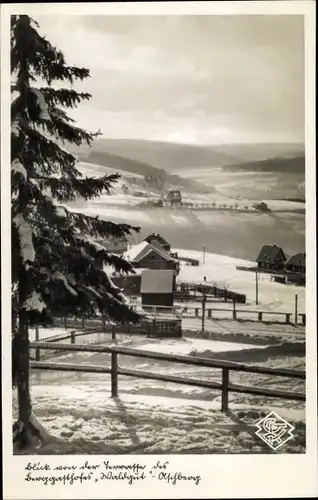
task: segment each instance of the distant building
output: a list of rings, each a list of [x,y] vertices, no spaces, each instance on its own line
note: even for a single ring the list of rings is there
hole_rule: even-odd
[[[160,246],[159,248],[162,247],[163,249],[164,250],[169,253],[171,250],[171,244],[160,235],[161,234],[155,233],[153,233],[149,235],[143,240],[155,246],[158,246],[158,242]]]
[[[300,273],[305,275],[306,271],[306,253],[297,253],[292,256],[289,259],[286,263],[285,268],[287,271]]]
[[[174,276],[173,270],[158,270],[150,269],[142,271],[141,280],[141,290],[142,306],[159,306],[173,307],[173,298]]]
[[[256,260],[259,269],[279,270],[283,270],[286,262],[286,258],[284,253],[281,247],[274,245],[263,245],[263,246]]]
[[[182,198],[181,191],[177,189],[170,189],[168,192],[167,197],[167,201],[170,202],[171,205],[176,204],[181,204],[182,202]]]

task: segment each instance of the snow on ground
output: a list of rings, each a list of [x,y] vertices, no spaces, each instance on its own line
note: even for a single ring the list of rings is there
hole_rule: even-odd
[[[194,251],[189,251],[175,248],[171,250],[178,253],[179,257],[190,257],[199,260],[201,266],[183,266],[178,277],[179,282],[188,282],[203,283],[204,275],[207,279],[207,283],[211,284],[215,283],[219,286],[227,285],[230,290],[247,295],[247,302],[254,307],[252,309],[288,312],[294,313],[295,294],[298,293],[298,309],[299,313],[305,312],[305,287],[301,287],[294,285],[285,285],[270,281],[270,274],[259,274],[259,306],[255,306],[255,273],[236,269],[236,266],[245,266],[250,267],[255,266],[255,262],[216,254],[206,253],[205,260],[205,264],[203,264],[203,256],[202,252]],[[244,309],[244,304],[237,304],[237,309]]]
[[[114,174],[118,173],[126,177],[133,177],[143,179],[143,175],[128,172],[125,170],[121,170],[117,168],[116,169],[94,163],[90,163],[81,161],[75,167],[83,174],[81,175],[92,177],[90,176],[100,177],[107,174]]]
[[[271,411],[275,411],[296,426],[295,438],[278,451],[284,453],[305,452],[305,414],[304,403],[243,394],[229,393],[230,410],[226,415],[220,412],[221,398],[220,391],[166,382],[130,377],[119,376],[119,399],[110,399],[110,375],[106,374],[34,370],[31,376],[31,382],[34,413],[52,437],[51,441],[35,453],[107,454],[120,453],[271,453],[270,449],[255,435],[255,423]],[[126,346],[146,350],[213,357],[228,359],[235,353],[246,352],[244,362],[257,365],[304,370],[305,356],[295,352],[286,356],[280,346],[276,348],[278,356],[265,345],[218,341],[206,339],[186,337],[178,340],[127,339],[119,342]],[[221,369],[186,365],[169,362],[119,355],[119,366],[148,372],[161,373],[217,382],[221,381]],[[272,376],[235,372],[230,373],[230,383],[300,392],[305,390],[304,381]],[[60,354],[54,358],[54,362],[110,366],[110,355],[106,353],[77,353]],[[260,364],[257,352],[264,352],[264,358]]]
[[[36,387],[33,391],[33,411],[54,439],[41,449],[34,452],[43,454],[58,453],[81,454],[123,454],[238,453],[271,453],[271,449],[255,435],[255,424],[260,418],[265,417],[268,410],[256,405],[252,410],[248,405],[232,404],[232,410],[226,415],[219,411],[220,403],[211,402],[207,403],[187,401],[169,400],[162,398],[145,397],[124,395],[112,400],[109,393],[93,386],[77,389],[62,385],[61,387]],[[283,416],[288,417],[290,422],[296,426],[295,438],[279,449],[280,453],[305,453],[305,426],[303,422],[304,410],[283,411],[279,406],[277,412]],[[274,405],[270,410],[276,410]]]
[[[211,177],[211,168],[195,169],[196,180],[203,181],[205,185],[209,185],[209,181],[213,180],[212,186],[214,190],[211,194],[205,194],[188,192],[183,188],[181,188],[184,201],[196,203],[215,203],[220,206],[225,203],[229,206],[234,205],[241,209],[247,206],[252,207],[253,203],[261,201],[230,196],[229,192],[222,192],[223,187],[229,188],[230,178],[228,173],[224,174],[221,169],[213,169],[213,174]],[[111,196],[103,196],[96,200],[90,201],[90,205],[99,206],[114,204],[115,205],[132,206],[140,203],[143,198],[137,198],[131,195],[124,195],[120,192],[122,184],[125,183],[121,178],[115,185]],[[131,173],[92,163],[80,162],[77,167],[83,175],[99,177],[102,175],[118,173],[123,176],[129,181],[129,177],[133,177],[143,179],[141,175]],[[284,211],[291,212],[305,209],[305,204],[286,200],[264,199],[263,201],[268,204],[269,208],[273,211],[277,212]],[[219,185],[214,183],[216,174],[222,178],[224,177],[224,182]],[[246,179],[251,176],[251,172],[240,172],[240,178]],[[181,173],[182,177],[189,178],[193,176],[193,173],[186,171]],[[142,188],[136,186],[137,191],[142,191]],[[275,177],[270,181],[275,184]],[[159,196],[153,193],[154,198]],[[264,173],[259,173],[262,178]],[[254,186],[255,178],[252,183]],[[267,193],[265,188],[264,193]]]
[[[268,200],[264,199],[263,202],[265,202],[272,211],[290,211],[305,210],[305,203],[285,200]]]
[[[138,347],[139,349],[144,350],[164,353],[169,354],[174,354],[187,355],[191,354],[195,351],[198,355],[202,352],[209,350],[213,352],[220,352],[238,350],[242,350],[251,347],[247,344],[228,342],[223,342],[210,340],[196,339],[187,339],[184,341],[167,339],[161,341],[153,340]],[[256,347],[261,348],[261,345]]]
[[[41,328],[40,326],[39,331],[39,340],[40,340],[54,336],[59,335],[64,335],[70,332],[71,331],[64,328],[55,327],[51,328]],[[35,329],[29,329],[29,339],[30,341],[34,341],[36,340],[36,336]]]
[[[305,452],[305,426],[304,403],[243,394],[229,393],[230,410],[226,415],[220,412],[221,397],[220,391],[166,382],[119,376],[119,399],[110,399],[110,374],[33,370],[31,381],[34,413],[52,436],[52,440],[35,453],[107,454],[118,453],[271,453],[270,449],[255,435],[255,422],[273,410],[296,426],[295,437],[278,450],[283,453]],[[137,338],[117,336],[117,342],[129,347],[158,352],[182,354],[244,362],[250,364],[304,370],[305,364],[304,341],[304,328],[285,325],[244,322],[223,319],[206,321],[206,328],[210,333],[204,338],[197,333],[201,324],[200,318],[183,319],[183,328],[191,330],[184,338],[175,340]],[[200,283],[206,275],[208,281],[227,282],[230,289],[247,294],[250,300],[254,292],[254,273],[236,270],[236,265],[252,265],[252,262],[206,253],[206,264],[198,267],[184,267],[181,271],[182,278]],[[187,377],[214,382],[221,382],[221,369],[201,367],[119,355],[119,366],[149,372],[174,375],[183,379]],[[264,274],[259,285],[261,309],[292,311],[295,290],[299,296],[299,311],[304,309],[304,290],[297,287],[284,287],[271,281]],[[230,383],[300,392],[305,392],[305,383],[301,380],[231,371]],[[55,354],[53,362],[110,366],[110,355],[106,353],[82,353]],[[109,333],[97,332],[80,340],[86,343],[97,342],[112,343]],[[40,338],[66,333],[64,328],[40,329]],[[181,255],[202,259],[201,253],[175,249]],[[34,340],[34,331],[30,331],[30,340]]]
[[[134,211],[125,210],[118,208],[111,207],[105,206],[101,207],[90,204],[90,206],[80,208],[72,209],[78,213],[83,213],[89,216],[94,216],[92,217],[100,216],[101,218],[106,217],[111,220],[112,219],[117,221],[124,222],[131,224],[139,224],[148,223],[152,221],[151,214],[148,214],[144,211],[132,210]]]

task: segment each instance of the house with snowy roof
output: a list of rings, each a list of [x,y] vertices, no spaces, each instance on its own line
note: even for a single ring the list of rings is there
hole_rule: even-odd
[[[131,263],[137,269],[169,270],[173,270],[174,280],[174,288],[176,277],[179,274],[180,266],[179,260],[173,257],[161,247],[150,244],[146,241],[142,241],[142,242],[129,248],[124,254],[123,257]]]
[[[287,271],[299,273],[304,274],[306,274],[306,253],[297,253],[293,255],[287,260],[285,267]]]
[[[263,245],[263,246],[256,260],[259,269],[278,270],[283,270],[287,259],[281,247],[274,245]]]

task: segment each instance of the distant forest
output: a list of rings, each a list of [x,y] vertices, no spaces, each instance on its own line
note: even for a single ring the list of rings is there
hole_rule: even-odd
[[[249,162],[247,163],[224,166],[221,168],[225,171],[254,171],[282,173],[294,173],[305,174],[305,156],[303,155],[292,158],[273,158],[265,160]]]

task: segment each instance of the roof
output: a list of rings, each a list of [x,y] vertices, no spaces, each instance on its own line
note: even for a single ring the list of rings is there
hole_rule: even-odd
[[[159,255],[166,260],[175,262],[178,260],[173,258],[166,252],[161,248],[159,248],[145,241],[144,241],[132,247],[124,254],[124,258],[132,262],[139,262],[150,253],[153,251]]]
[[[143,252],[145,251],[149,244],[145,241],[142,241],[141,243],[134,245],[128,248],[126,252],[124,253],[123,257],[127,260],[132,261],[136,260],[139,255]]]
[[[150,293],[172,293],[173,287],[173,270],[143,270],[141,277],[141,294]]]
[[[151,240],[155,240],[159,242],[160,244],[165,245],[170,245],[168,241],[163,238],[159,233],[154,233],[150,234],[143,240],[146,241],[149,243]]]
[[[306,266],[306,253],[297,253],[293,255],[292,255],[286,263],[286,265],[293,265]]]
[[[283,258],[286,262],[286,258],[284,253],[281,247],[274,245],[263,245],[263,246],[256,260],[256,262],[269,262],[267,263],[275,262],[280,252],[282,253],[283,257]]]

